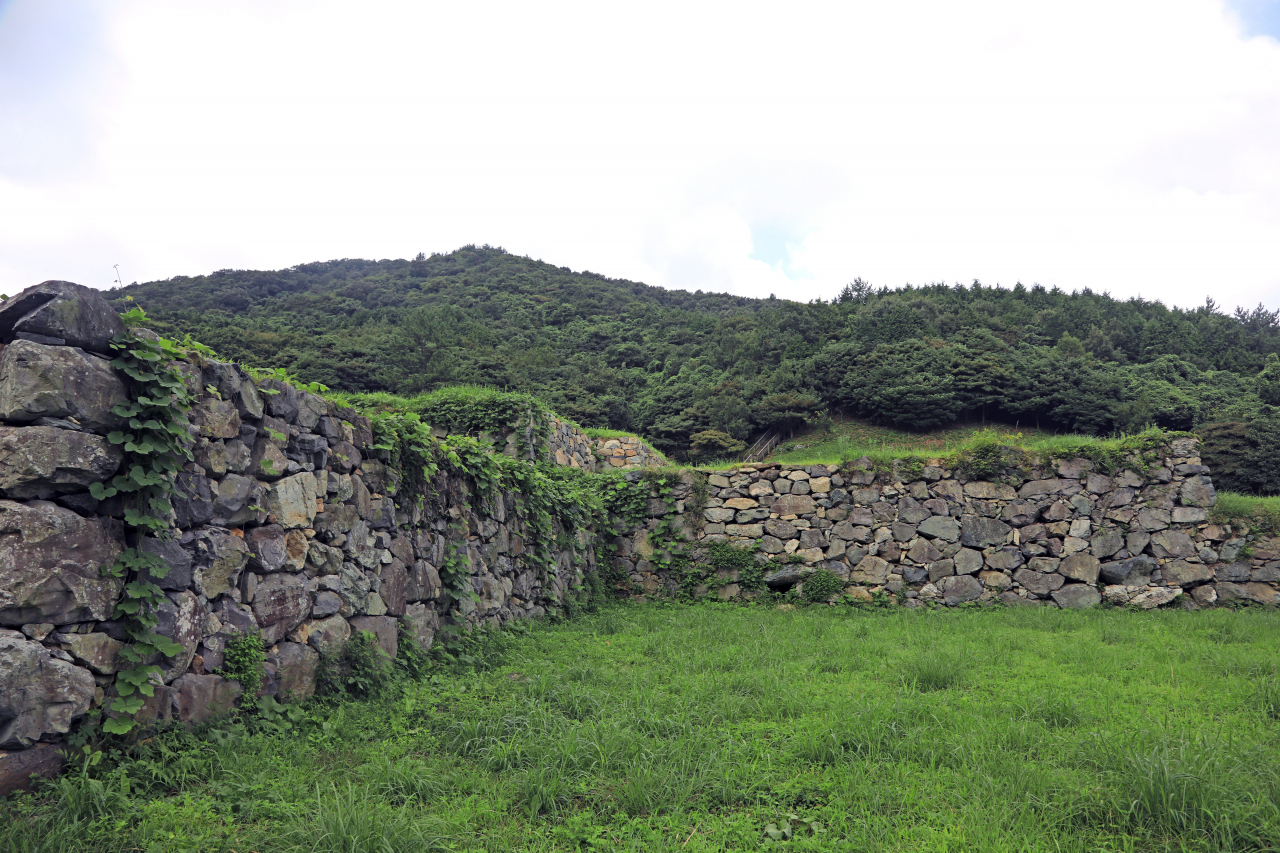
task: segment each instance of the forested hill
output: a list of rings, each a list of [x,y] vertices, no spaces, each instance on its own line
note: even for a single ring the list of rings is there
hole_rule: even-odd
[[[337,389],[409,393],[463,381],[534,393],[583,425],[639,430],[667,451],[682,453],[693,433],[715,429],[744,440],[763,429],[838,410],[916,429],[977,415],[1097,434],[1151,423],[1182,429],[1220,420],[1249,420],[1265,401],[1280,405],[1280,363],[1265,371],[1280,349],[1280,312],[1259,308],[1228,313],[1209,302],[1194,310],[1171,309],[1157,302],[1043,288],[931,285],[890,290],[855,281],[831,300],[808,303],[669,290],[554,266],[492,248],[468,246],[453,253],[409,260],[340,260],[271,271],[223,270],[210,275],[132,285],[110,294],[118,306],[131,298],[157,320],[162,332],[189,333],[225,356],[260,366],[279,366]]]

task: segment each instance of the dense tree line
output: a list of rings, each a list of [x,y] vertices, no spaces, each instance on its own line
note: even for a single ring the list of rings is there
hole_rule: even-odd
[[[1280,394],[1280,379],[1267,378],[1268,357],[1280,352],[1280,310],[1222,310],[1211,300],[1189,311],[1142,299],[1119,300],[1088,290],[1071,293],[1041,286],[927,285],[891,289],[856,280],[829,301],[803,303],[658,288],[555,266],[490,247],[471,247],[412,260],[338,260],[273,271],[231,270],[129,286],[112,294],[120,302],[130,297],[173,332],[189,333],[232,359],[286,368],[304,379],[346,390],[416,392],[462,381],[533,393],[584,425],[640,430],[668,452],[686,453],[693,435],[715,430],[744,441],[768,427],[794,427],[830,411],[855,414],[902,427],[925,429],[976,416],[1098,434],[1155,424],[1185,429],[1216,421],[1248,421],[1263,413],[1261,394]]]

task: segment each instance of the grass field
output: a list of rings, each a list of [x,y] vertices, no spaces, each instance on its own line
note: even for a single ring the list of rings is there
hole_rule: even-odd
[[[613,606],[573,621],[499,636],[472,654],[481,668],[395,683],[373,701],[311,702],[295,713],[222,722],[197,733],[169,732],[45,790],[0,805],[0,849],[7,851],[516,851],[643,850],[1069,851],[1258,850],[1280,846],[1280,688],[1277,684],[1280,614],[1261,610],[1180,612],[978,610],[914,612],[818,607],[798,610],[649,604]]]

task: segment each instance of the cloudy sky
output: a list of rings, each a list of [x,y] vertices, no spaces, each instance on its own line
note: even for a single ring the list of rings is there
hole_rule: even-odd
[[[855,276],[887,286],[931,282],[1038,283],[1159,299],[1175,305],[1280,303],[1280,0],[973,2],[581,3],[292,2],[288,0],[0,0],[0,293],[54,277],[110,287],[117,263],[125,283],[228,268],[273,268],[338,257],[398,258],[485,242],[560,265],[671,287],[797,298],[830,297]]]

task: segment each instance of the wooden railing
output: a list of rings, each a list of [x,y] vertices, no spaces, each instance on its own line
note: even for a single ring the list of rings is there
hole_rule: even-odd
[[[781,432],[777,430],[771,430],[761,437],[747,450],[742,459],[743,462],[754,462],[763,460],[778,444],[781,440]]]

